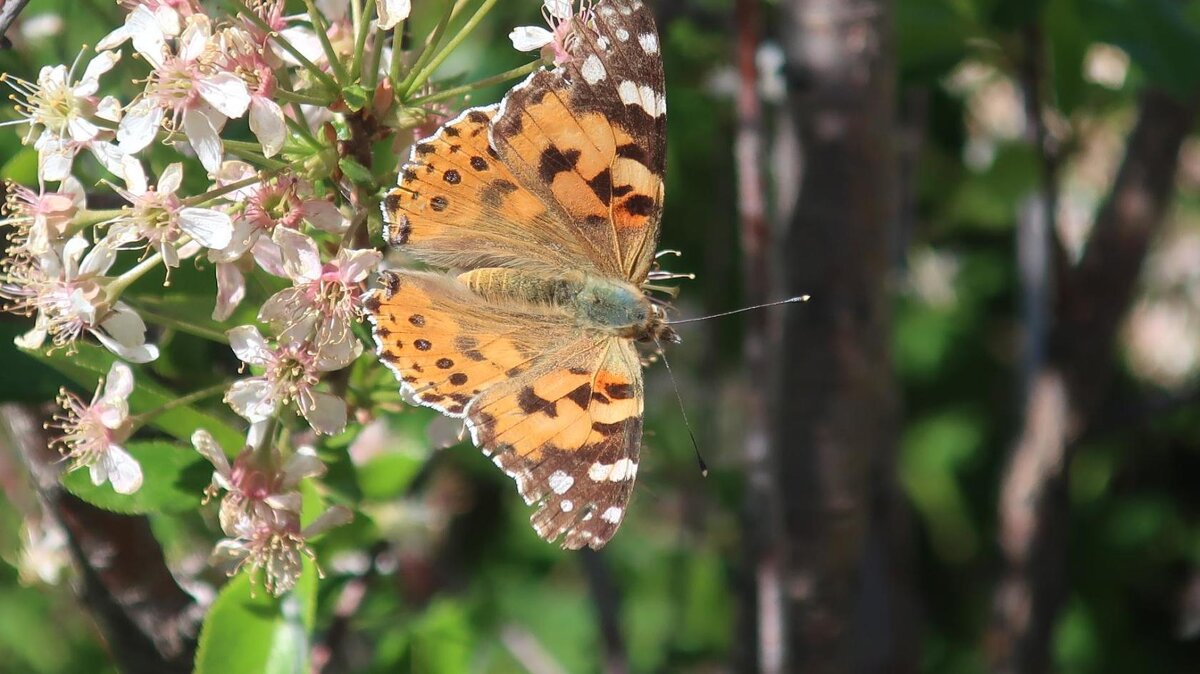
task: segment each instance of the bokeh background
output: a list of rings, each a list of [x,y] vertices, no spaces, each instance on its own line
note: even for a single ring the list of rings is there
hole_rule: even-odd
[[[810,302],[680,327],[684,342],[668,351],[684,406],[711,473],[704,478],[662,364],[648,368],[647,438],[631,515],[602,554],[566,553],[537,539],[511,483],[429,411],[382,403],[375,423],[322,449],[332,468],[327,483],[356,501],[371,520],[331,534],[316,547],[327,576],[317,600],[316,632],[340,650],[326,671],[399,672],[1041,672],[1200,672],[1200,145],[1192,135],[1200,94],[1200,3],[1169,0],[736,0],[657,1],[668,87],[669,150],[666,212],[661,245],[684,253],[664,266],[698,275],[680,284],[679,314],[691,317],[807,292]],[[11,434],[0,439],[0,672],[115,672],[103,625],[76,597],[82,582],[62,541],[47,524]],[[120,22],[109,0],[32,0],[11,29],[0,70],[31,78],[43,64],[66,63]],[[215,532],[211,509],[146,517],[178,580],[204,603],[224,581],[203,564]],[[512,26],[538,22],[533,0],[504,0],[441,71],[475,80],[525,62],[505,38]],[[0,400],[41,409],[68,380],[11,345],[27,321],[0,315]],[[165,387],[195,388],[237,368],[233,355],[185,334],[165,334],[152,372]],[[35,185],[36,157],[13,128],[0,131],[0,177]],[[211,279],[185,265],[172,282],[181,306],[210,292]],[[487,104],[503,94],[499,86],[472,99]],[[193,470],[197,501],[208,474]],[[87,163],[84,183],[102,175]]]

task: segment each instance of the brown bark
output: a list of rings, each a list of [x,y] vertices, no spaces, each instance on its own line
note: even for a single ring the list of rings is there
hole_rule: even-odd
[[[174,581],[146,517],[121,515],[96,508],[66,492],[57,482],[63,464],[59,455],[49,448],[38,417],[21,405],[0,404],[0,442],[10,443],[26,464],[47,513],[67,532],[70,552],[80,576],[79,590],[84,605],[91,613],[121,671],[130,674],[180,674],[191,671],[200,612],[193,599]]]
[[[1126,154],[1107,202],[1099,214],[1082,260],[1070,269],[1058,268],[1060,288],[1046,363],[1034,374],[1024,412],[1023,428],[1013,448],[1000,499],[1000,543],[1007,564],[994,599],[994,617],[987,641],[994,671],[1035,673],[1051,671],[1050,651],[1053,629],[1067,591],[1066,567],[1068,536],[1067,470],[1076,440],[1092,422],[1113,373],[1113,351],[1120,322],[1131,302],[1142,263],[1171,201],[1180,146],[1194,124],[1197,108],[1152,91],[1141,96],[1138,121],[1127,142]]]
[[[915,625],[906,566],[908,521],[895,479],[897,396],[890,354],[890,281],[897,237],[897,156],[895,146],[895,61],[892,37],[892,3],[885,0],[789,0],[781,27],[790,84],[789,110],[801,149],[788,173],[801,176],[800,189],[781,245],[784,295],[810,293],[813,299],[803,309],[785,313],[782,347],[774,363],[783,375],[774,397],[779,403],[773,446],[780,468],[776,478],[784,498],[786,565],[783,579],[787,614],[788,672],[915,671]]]

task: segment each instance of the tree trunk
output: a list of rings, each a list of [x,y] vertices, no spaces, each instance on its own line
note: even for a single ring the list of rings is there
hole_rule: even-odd
[[[780,250],[784,287],[780,295],[812,294],[810,303],[786,312],[781,349],[773,360],[782,376],[773,398],[778,406],[771,447],[777,461],[785,531],[783,593],[786,610],[788,672],[915,671],[916,632],[907,569],[908,515],[895,478],[898,419],[896,384],[889,351],[891,324],[891,280],[897,235],[897,157],[895,144],[895,59],[892,32],[892,3],[882,0],[788,0],[781,27],[790,93],[788,113],[801,149],[780,174],[801,176],[796,203],[782,216],[786,227]]]

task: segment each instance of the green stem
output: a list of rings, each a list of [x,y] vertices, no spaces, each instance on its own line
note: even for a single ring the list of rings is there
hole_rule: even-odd
[[[290,168],[290,164],[264,157],[256,144],[239,141],[231,141],[224,141],[226,149],[231,153],[245,160],[259,165],[269,170],[276,171],[281,171]]]
[[[272,177],[275,172],[269,171],[245,179],[234,182],[198,195],[192,196],[181,201],[184,206],[197,206],[243,188],[251,186],[262,182]]]
[[[438,92],[427,96],[409,100],[408,104],[412,106],[418,106],[444,100],[488,86],[523,76],[535,70],[543,63],[539,60],[524,65],[478,81]]]
[[[70,223],[69,229],[69,233],[74,233],[88,227],[102,223],[117,217],[124,213],[124,209],[104,209],[100,210],[84,210],[76,214]]]
[[[219,343],[228,343],[228,337],[220,332],[208,329],[180,319],[154,312],[145,308],[144,305],[134,304],[134,308],[143,319],[156,324]]]
[[[337,81],[318,67],[285,39],[275,31],[255,13],[238,0],[224,0],[235,14],[241,14],[270,36],[286,51],[290,54],[309,72],[328,87],[336,91],[339,87]]]
[[[373,39],[371,57],[364,76],[363,84],[366,89],[370,91],[374,91],[378,84],[378,78],[382,55],[385,32],[381,30],[375,30],[375,39]]]
[[[108,304],[115,304],[125,290],[131,285],[155,267],[162,261],[161,254],[154,253],[108,283],[105,289]]]
[[[333,101],[333,99],[316,97],[289,91],[281,88],[277,88],[274,93],[281,101],[293,103],[300,103],[319,106],[329,106]]]
[[[170,401],[158,407],[130,417],[136,426],[144,425],[160,415],[177,408],[186,406],[209,397],[223,393],[229,386],[228,381],[219,384],[204,388]]]
[[[433,32],[429,36],[413,61],[411,66],[403,81],[396,88],[396,95],[400,96],[410,90],[419,69],[431,55],[446,29],[454,13],[453,7],[441,17]]]
[[[479,7],[462,28],[458,30],[448,43],[442,48],[440,52],[425,65],[405,90],[404,98],[406,99],[413,94],[415,90],[421,86],[454,50],[466,39],[473,30],[483,19],[498,0],[484,0],[483,4]]]
[[[399,75],[402,64],[402,54],[403,32],[406,22],[401,20],[392,30],[393,49],[389,66],[389,78],[394,86],[396,86],[398,91]]]
[[[351,74],[354,79],[360,79],[362,75],[362,66],[367,36],[370,28],[370,21],[373,3],[364,9],[361,0],[352,0],[351,4],[354,17],[353,22],[356,32],[356,36],[351,68]]]
[[[309,18],[317,35],[327,59],[336,76],[337,83],[344,86],[350,81],[344,65],[339,58],[328,37],[328,28],[323,15],[316,6],[314,0],[304,0],[308,11]]]

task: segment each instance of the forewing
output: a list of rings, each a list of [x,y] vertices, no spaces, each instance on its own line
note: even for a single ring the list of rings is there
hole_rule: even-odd
[[[575,233],[561,226],[540,199],[526,190],[489,145],[488,128],[497,106],[470,109],[443,126],[436,134],[413,145],[408,162],[400,170],[398,185],[383,199],[384,233],[388,243],[437,266],[465,268],[484,266],[527,266],[540,264],[548,269],[591,268],[583,243]]]
[[[629,340],[596,335],[576,327],[566,315],[487,303],[445,275],[420,272],[387,272],[383,289],[375,291],[365,300],[380,355],[401,381],[403,390],[420,403],[455,417],[465,417],[474,442],[514,479],[527,504],[540,503],[531,520],[538,534],[551,541],[561,538],[564,548],[601,547],[609,540],[623,519],[636,473],[642,426],[643,393],[640,360]]]
[[[658,35],[651,11],[641,0],[602,0],[594,7],[594,21],[576,19],[570,62],[553,70],[536,72],[506,95],[491,125],[491,143],[516,177],[587,242],[587,252],[601,271],[640,283],[651,266],[661,218],[665,159],[665,89]]]

